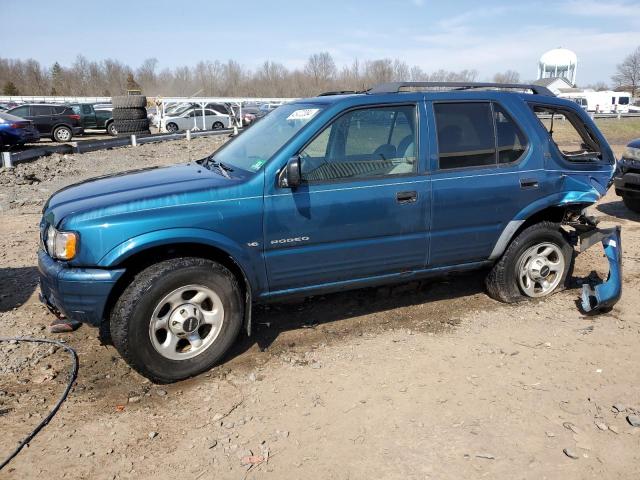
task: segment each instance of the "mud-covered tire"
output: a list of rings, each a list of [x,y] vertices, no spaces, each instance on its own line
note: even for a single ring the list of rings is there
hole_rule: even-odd
[[[550,295],[567,287],[570,280],[570,274],[573,270],[574,252],[559,224],[545,221],[527,227],[514,238],[501,257],[495,264],[485,279],[486,292],[493,298],[504,303],[513,303],[533,298],[525,294],[519,285],[518,272],[520,259],[527,250],[540,243],[550,243],[556,245],[562,253],[564,260],[564,269],[558,285],[544,296]]]
[[[112,116],[114,120],[138,120],[147,118],[147,112],[145,108],[114,108],[112,111]]]
[[[636,198],[631,198],[627,196],[623,196],[622,198],[624,203],[627,208],[634,212],[639,213],[640,213],[640,199]]]
[[[244,306],[241,289],[235,276],[222,265],[205,259],[193,257],[185,257],[166,260],[151,266],[136,275],[118,299],[110,316],[110,331],[114,346],[129,365],[142,375],[156,383],[171,383],[197,375],[212,368],[223,356],[234,342],[242,326]],[[153,345],[150,335],[150,324],[154,310],[167,294],[188,285],[203,285],[215,291],[222,303],[224,314],[219,333],[213,342],[197,356],[188,359],[172,360],[160,354]]]
[[[118,96],[112,97],[112,108],[142,108],[147,106],[147,100],[146,96],[140,95],[131,95],[127,96]]]
[[[115,126],[116,131],[120,134],[127,134],[136,133],[149,130],[149,120],[145,118],[146,119],[130,120],[114,120]]]

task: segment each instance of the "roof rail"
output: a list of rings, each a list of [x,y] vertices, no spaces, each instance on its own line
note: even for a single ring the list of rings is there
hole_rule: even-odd
[[[326,96],[340,95],[351,94],[364,93],[359,91],[351,90],[340,90],[338,91],[330,91],[322,93],[318,95],[319,97]]]
[[[510,90],[528,90],[537,95],[548,96],[556,96],[547,88],[542,86],[530,84],[485,83],[481,82],[391,82],[377,85],[367,91],[368,94],[394,93],[398,93],[403,89],[428,89],[451,90],[491,89]]]

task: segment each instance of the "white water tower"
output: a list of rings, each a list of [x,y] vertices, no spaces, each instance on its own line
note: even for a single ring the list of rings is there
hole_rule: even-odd
[[[557,48],[548,51],[541,56],[538,65],[538,79],[551,78],[565,78],[571,85],[575,85],[576,81],[577,57],[573,51],[562,48]]]

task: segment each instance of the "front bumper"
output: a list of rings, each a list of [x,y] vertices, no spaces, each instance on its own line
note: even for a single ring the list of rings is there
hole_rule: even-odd
[[[590,313],[605,312],[611,309],[621,297],[622,289],[622,257],[621,234],[620,226],[607,229],[599,229],[595,228],[580,235],[580,250],[581,252],[601,241],[605,254],[609,262],[609,274],[606,281],[595,286],[587,284],[583,285],[581,305],[585,313]]]
[[[102,321],[107,300],[115,284],[124,273],[124,269],[111,270],[88,268],[72,268],[60,262],[55,261],[41,249],[38,253],[38,266],[40,277],[40,299],[49,308],[62,314],[71,319],[97,326],[99,326]]]
[[[614,183],[615,191],[618,196],[626,196],[632,198],[640,198],[640,173],[634,172],[628,172],[626,173],[619,173],[614,179]]]

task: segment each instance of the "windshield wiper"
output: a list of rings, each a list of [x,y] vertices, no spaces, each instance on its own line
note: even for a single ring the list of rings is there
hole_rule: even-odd
[[[203,163],[205,167],[210,169],[210,166],[216,167],[221,174],[228,179],[231,178],[227,172],[232,172],[233,169],[222,162],[214,160],[212,155],[211,157],[207,157]]]

